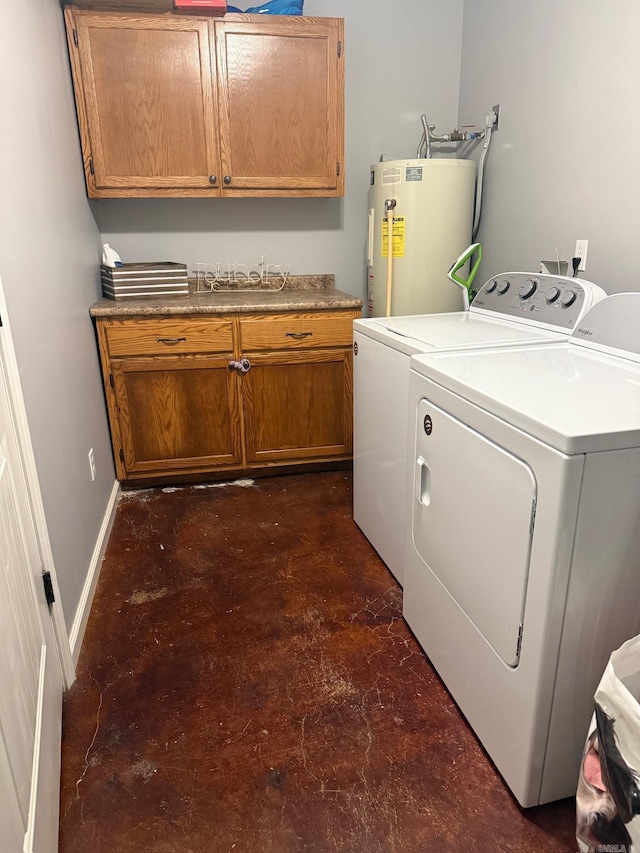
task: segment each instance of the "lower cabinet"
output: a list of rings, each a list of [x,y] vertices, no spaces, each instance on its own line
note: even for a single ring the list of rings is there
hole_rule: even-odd
[[[331,349],[268,355],[257,355],[251,359],[252,370],[244,376],[242,393],[245,425],[246,459],[249,465],[273,464],[325,458],[348,457],[352,454],[351,350]]]
[[[132,484],[204,479],[210,476],[257,472],[280,466],[300,466],[352,458],[352,322],[360,313],[356,310],[326,310],[311,312],[287,312],[248,315],[160,317],[96,317],[96,323],[117,476],[121,480]]]
[[[122,463],[124,477],[157,473],[242,465],[242,438],[238,416],[237,385],[228,368],[229,358],[184,355],[178,357],[124,358],[113,361],[111,372],[113,377],[120,443],[117,462]]]

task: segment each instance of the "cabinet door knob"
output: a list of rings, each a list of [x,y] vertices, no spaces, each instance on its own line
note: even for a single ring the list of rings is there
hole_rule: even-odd
[[[237,371],[241,373],[246,373],[250,370],[252,366],[249,360],[244,358],[239,361],[230,361],[228,365],[229,369]]]
[[[217,181],[217,176],[215,175],[210,175],[209,178],[209,182],[213,185],[215,185]]]
[[[223,180],[225,185],[230,185],[232,180],[231,176],[226,174]]]

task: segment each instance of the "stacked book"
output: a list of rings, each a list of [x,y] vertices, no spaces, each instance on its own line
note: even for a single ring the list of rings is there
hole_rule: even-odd
[[[105,297],[113,299],[138,298],[152,296],[171,296],[188,295],[189,287],[186,265],[172,262],[158,262],[156,263],[126,263],[116,267],[101,266],[102,291]]]

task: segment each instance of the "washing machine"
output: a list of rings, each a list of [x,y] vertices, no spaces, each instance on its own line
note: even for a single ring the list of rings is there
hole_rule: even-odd
[[[537,345],[565,339],[586,311],[607,294],[593,283],[572,278],[512,271],[492,278],[482,286],[468,311],[415,316],[354,320],[354,519],[397,580],[403,584],[404,541],[409,375],[409,360],[413,354],[454,349],[512,346],[528,343]]]
[[[403,613],[413,633],[519,803],[529,807],[575,794],[584,737],[593,709],[593,694],[611,652],[640,629],[640,293],[613,295],[597,303],[577,325],[566,343],[420,355],[411,358],[410,393],[411,417]]]

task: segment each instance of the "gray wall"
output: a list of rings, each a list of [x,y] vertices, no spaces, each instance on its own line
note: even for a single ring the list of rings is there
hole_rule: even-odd
[[[463,0],[405,0],[391,7],[387,0],[305,0],[304,14],[345,18],[346,66],[345,198],[341,199],[182,199],[98,200],[92,203],[97,222],[105,238],[126,261],[172,260],[187,263],[191,270],[196,262],[257,262],[263,254],[269,263],[290,264],[292,273],[335,273],[337,287],[358,296],[364,295],[366,218],[369,168],[383,153],[389,157],[414,157],[421,133],[420,114],[427,111],[430,121],[444,130],[454,127],[457,115]]]
[[[607,292],[640,290],[637,243],[640,227],[640,168],[635,143],[640,134],[640,4],[635,0],[536,0],[465,0],[464,10],[460,100],[461,114],[474,112],[496,102],[501,104],[500,129],[494,137],[487,162],[486,194],[479,237],[483,247],[483,261],[478,281],[511,268],[538,270],[541,259],[572,258],[576,239],[589,239],[587,270],[580,275],[602,285]]]
[[[114,478],[93,330],[87,310],[98,296],[97,260],[100,237],[86,200],[61,11],[57,0],[17,4],[2,0],[0,7],[0,113],[2,120],[0,151],[2,186],[0,193],[0,273],[6,297],[40,483],[67,626],[71,626]],[[98,477],[91,483],[87,453],[94,447]]]

